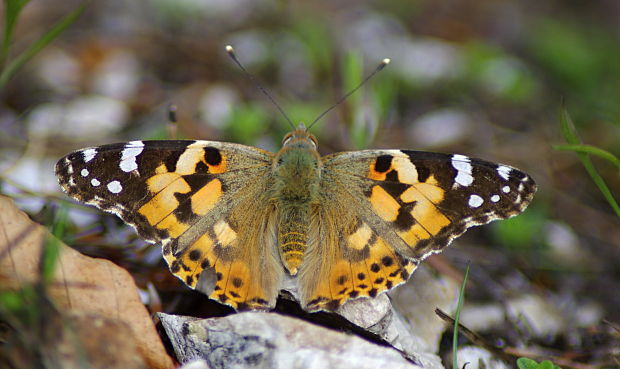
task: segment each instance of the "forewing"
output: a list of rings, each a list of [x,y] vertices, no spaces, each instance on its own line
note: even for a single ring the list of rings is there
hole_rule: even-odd
[[[273,304],[278,289],[256,276],[273,263],[269,247],[275,248],[268,233],[258,235],[251,232],[268,231],[271,217],[268,202],[260,196],[269,180],[269,169],[273,154],[249,146],[209,141],[135,141],[127,143],[114,144],[80,150],[67,155],[56,164],[56,173],[63,190],[73,198],[117,215],[134,227],[144,240],[162,243],[164,256],[172,272],[194,289],[197,285],[201,271],[208,269],[213,280],[210,286],[204,287],[212,297],[235,307],[266,307]],[[241,210],[250,200],[254,201],[253,216],[242,217]],[[254,256],[265,259],[266,263],[261,266],[249,260]],[[248,223],[258,228],[247,228]]]

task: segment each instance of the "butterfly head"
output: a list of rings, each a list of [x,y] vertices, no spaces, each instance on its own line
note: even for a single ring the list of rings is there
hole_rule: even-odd
[[[317,139],[307,129],[304,124],[305,123],[300,123],[296,129],[286,135],[283,139],[282,143],[284,148],[295,148],[316,150],[318,145]]]

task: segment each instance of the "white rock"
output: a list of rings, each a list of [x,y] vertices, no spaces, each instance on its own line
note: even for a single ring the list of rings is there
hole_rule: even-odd
[[[462,139],[466,134],[472,130],[473,123],[473,118],[468,114],[462,111],[454,109],[440,109],[430,112],[420,117],[413,123],[408,131],[408,135],[417,142],[423,143],[427,147],[432,147],[450,144]]]
[[[58,183],[54,174],[54,161],[49,159],[45,159],[30,157],[22,157],[14,165],[4,172],[4,176],[19,186],[19,188],[14,187],[8,183],[3,185],[3,192],[8,195],[21,193],[21,188],[37,193],[59,193]],[[39,196],[29,196],[14,199],[20,208],[26,210],[33,212],[38,212],[47,200]]]
[[[127,106],[123,101],[102,96],[92,95],[77,98],[66,105],[66,114],[64,128],[65,130],[64,135],[83,139],[94,138],[98,139],[120,129],[125,122],[129,115],[129,110]]]
[[[348,368],[388,368],[392,369],[443,368],[438,357],[430,360],[428,355],[413,356],[411,361],[406,359],[396,350],[369,342],[356,336],[339,332],[311,324],[305,321],[273,313],[253,312],[245,312],[221,318],[201,319],[158,314],[172,343],[178,358],[182,363],[202,357],[211,367],[232,368],[297,368],[301,369]]]
[[[424,356],[428,361],[433,362],[437,356],[438,344],[446,325],[434,312],[435,307],[439,307],[445,311],[451,312],[455,304],[455,298],[458,293],[458,286],[453,282],[436,278],[423,266],[419,271],[415,272],[409,282],[387,293],[381,294],[375,298],[361,298],[350,300],[338,309],[337,313],[355,325],[375,334],[396,348],[408,354],[420,357]],[[282,288],[290,293],[294,299],[299,300],[294,278],[286,278]]]
[[[509,369],[510,367],[500,360],[492,356],[492,354],[486,350],[478,347],[468,346],[457,349],[457,364],[458,368],[477,369]]]
[[[597,302],[591,301],[589,302],[581,303],[575,313],[574,322],[575,326],[582,327],[590,327],[600,323],[605,315],[605,309]]]
[[[591,262],[592,258],[583,247],[581,247],[578,236],[575,233],[567,224],[560,222],[548,221],[545,226],[543,235],[553,257],[560,262],[569,264],[582,266]]]
[[[360,298],[349,301],[338,309],[338,314],[342,316],[351,322],[365,329],[372,331],[382,336],[385,327],[376,327],[386,320],[385,325],[389,325],[391,319],[392,307],[390,300],[386,294],[382,294],[374,298]]]
[[[203,93],[198,104],[199,115],[206,123],[213,127],[221,129],[225,128],[229,121],[234,108],[238,103],[238,96],[234,89],[225,85],[213,85],[206,89]]]
[[[484,332],[502,325],[506,318],[504,313],[505,311],[499,303],[487,304],[474,304],[467,302],[463,306],[460,317],[461,322],[469,329],[480,332]]]
[[[97,65],[93,73],[92,88],[95,93],[110,97],[114,99],[123,100],[132,98],[136,93],[142,70],[134,53],[124,50],[116,50],[106,54],[104,59]]]
[[[69,54],[66,50],[50,45],[44,49],[34,61],[37,75],[46,84],[58,94],[67,94],[77,92],[81,76],[80,63],[73,55]]]
[[[179,369],[209,369],[211,368],[205,360],[200,359],[196,359],[186,363],[187,364],[182,365]]]
[[[30,135],[36,138],[45,138],[51,135],[62,135],[66,111],[64,105],[57,103],[45,103],[37,106],[31,111],[26,120],[27,125]]]
[[[554,336],[562,331],[566,324],[559,310],[553,305],[536,295],[525,295],[509,300],[506,305],[508,315],[513,320],[522,322],[534,336],[539,337]]]
[[[42,104],[33,109],[27,118],[27,125],[30,134],[36,138],[45,138],[52,135],[85,140],[98,139],[120,129],[129,116],[129,109],[123,101],[103,96],[91,95],[76,98],[65,105],[56,103]]]
[[[457,283],[445,277],[434,277],[423,263],[413,274],[407,283],[392,290],[389,294],[395,307],[403,316],[409,324],[411,330],[419,340],[418,345],[419,349],[428,352],[437,352],[441,336],[446,328],[446,324],[434,312],[435,308],[439,308],[450,315],[455,310],[459,287]]]

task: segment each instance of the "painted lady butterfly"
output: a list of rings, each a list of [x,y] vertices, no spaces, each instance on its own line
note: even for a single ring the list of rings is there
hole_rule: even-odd
[[[337,153],[321,157],[317,150],[317,140],[301,125],[284,137],[282,149],[276,153],[238,144],[208,141],[135,141],[79,150],[64,157],[56,164],[56,173],[65,192],[75,199],[118,215],[148,241],[161,244],[164,257],[173,273],[191,287],[200,289],[214,299],[238,309],[267,309],[273,307],[285,276],[295,279],[302,306],[308,311],[333,310],[349,299],[365,296],[373,297],[406,281],[418,264],[429,255],[440,251],[468,228],[520,214],[532,200],[537,187],[530,176],[512,167],[457,155],[401,150],[369,150]]]

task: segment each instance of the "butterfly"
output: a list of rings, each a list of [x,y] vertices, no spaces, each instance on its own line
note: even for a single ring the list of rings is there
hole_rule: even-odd
[[[350,299],[375,296],[405,282],[423,259],[442,250],[470,227],[517,215],[529,205],[537,188],[531,176],[515,168],[461,155],[402,150],[363,150],[319,156],[316,138],[301,124],[284,137],[282,147],[277,153],[233,143],[197,140],[133,141],[83,149],[69,154],[57,162],[55,170],[62,189],[74,199],[115,214],[134,227],[139,235],[147,241],[160,244],[171,272],[188,285],[205,293],[211,298],[239,310],[261,310],[273,308],[284,280],[293,279],[299,293],[300,304],[307,311],[334,310]]]

